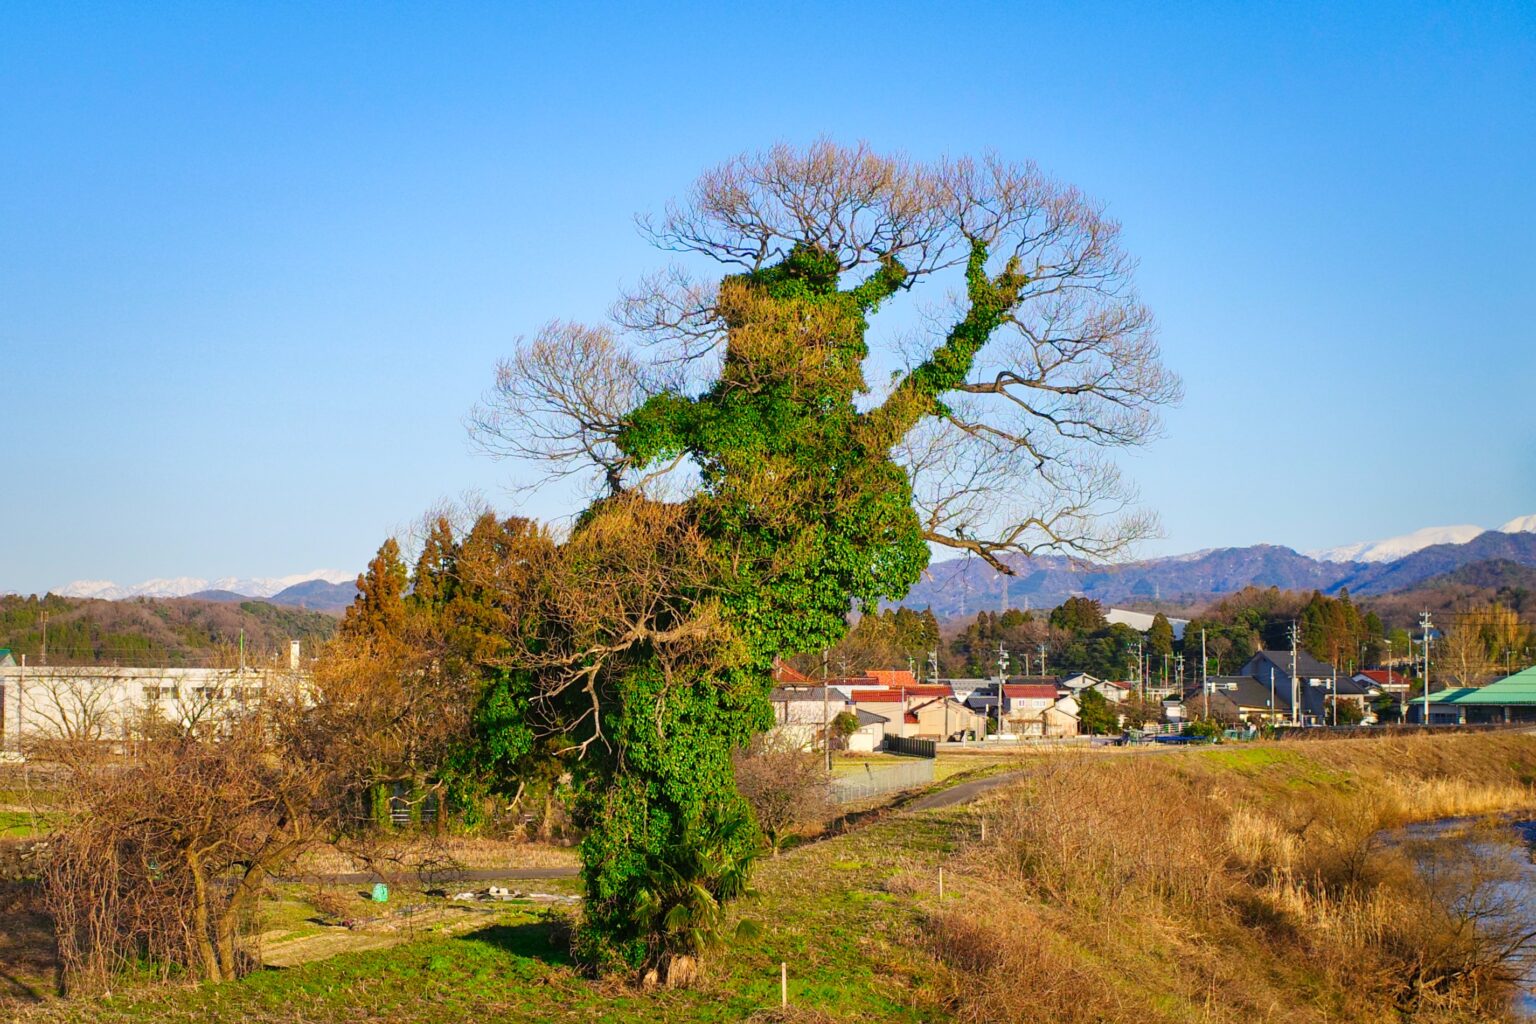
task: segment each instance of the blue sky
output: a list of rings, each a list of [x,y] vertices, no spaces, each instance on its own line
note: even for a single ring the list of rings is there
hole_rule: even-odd
[[[0,8],[0,427],[5,458],[0,520],[0,590],[36,591],[78,578],[257,575],[360,565],[381,539],[438,499],[476,490],[501,503],[510,469],[472,452],[462,420],[515,338],[553,317],[597,319],[621,284],[664,262],[635,235],[631,218],[681,191],[698,171],[742,149],[827,135],[929,157],[986,150],[1033,160],[1109,204],[1142,268],[1138,279],[1188,393],[1158,446],[1125,462],[1168,534],[1146,553],[1271,541],[1304,549],[1457,521],[1492,525],[1536,510],[1536,333],[1530,314],[1536,255],[1536,8],[1529,4],[759,5],[82,5],[13,2]],[[567,512],[552,500],[524,511]]]

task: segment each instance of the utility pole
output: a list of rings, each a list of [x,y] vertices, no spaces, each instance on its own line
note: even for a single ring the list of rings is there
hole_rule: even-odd
[[[1175,664],[1178,689],[1181,697],[1185,690],[1184,685],[1184,655],[1181,653],[1175,657]]]
[[[1206,696],[1206,717],[1210,718],[1210,678],[1206,673],[1206,631],[1201,628],[1200,635],[1200,689]]]
[[[1038,645],[1038,649],[1040,657],[1040,674],[1043,678],[1047,674],[1046,669],[1046,664],[1047,644],[1043,642]]]
[[[826,771],[831,772],[831,731],[829,717],[828,668],[828,650],[824,647],[822,654],[823,714],[823,728]]]
[[[1337,726],[1337,668],[1336,663],[1332,666],[1332,673],[1330,686],[1331,690],[1330,702],[1331,701],[1332,720],[1331,724],[1335,727]]]
[[[48,615],[47,611],[40,611],[41,635],[40,663],[43,666],[47,667],[47,635]]]
[[[1276,704],[1276,694],[1274,674],[1274,666],[1272,661],[1269,666],[1270,698],[1270,720],[1272,725],[1277,716],[1278,710]]]
[[[1423,723],[1427,728],[1430,723],[1430,704],[1429,697],[1430,675],[1430,630],[1432,626],[1430,612],[1426,609],[1421,616],[1420,623],[1423,633]]]
[[[1290,675],[1292,712],[1292,724],[1300,726],[1299,695],[1297,675],[1297,654],[1299,631],[1294,620],[1289,630],[1291,661],[1291,671]]]
[[[1004,688],[1009,661],[1009,657],[1001,641],[998,648],[998,658],[997,662],[998,670],[997,699],[996,708],[999,734],[1003,734],[1004,694]]]

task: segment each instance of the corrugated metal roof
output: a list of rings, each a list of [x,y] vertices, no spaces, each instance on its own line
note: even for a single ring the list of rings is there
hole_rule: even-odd
[[[1536,666],[1481,687],[1475,688],[1461,688],[1436,694],[1432,693],[1430,697],[1432,703],[1448,703],[1462,705],[1536,705]]]

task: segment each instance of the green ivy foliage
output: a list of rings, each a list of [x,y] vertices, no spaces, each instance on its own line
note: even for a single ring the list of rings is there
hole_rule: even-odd
[[[926,362],[912,371],[878,409],[861,413],[854,401],[869,390],[862,373],[869,315],[907,282],[907,271],[893,259],[861,282],[842,288],[836,258],[812,245],[798,246],[776,265],[724,279],[719,302],[730,335],[719,380],[703,395],[663,394],[634,410],[617,445],[636,465],[648,466],[685,456],[699,469],[702,487],[686,509],[709,543],[716,571],[711,588],[746,654],[728,667],[665,672],[655,659],[631,661],[602,700],[608,746],[595,746],[579,765],[578,816],[587,831],[582,850],[588,906],[575,948],[597,970],[657,964],[667,953],[692,953],[699,944],[697,928],[658,925],[658,905],[658,878],[675,876],[677,864],[730,865],[689,880],[701,905],[729,899],[740,886],[740,870],[760,844],[747,807],[735,790],[730,754],[773,721],[767,700],[775,657],[830,647],[844,635],[849,610],[900,597],[917,581],[929,558],[906,474],[891,458],[891,449],[921,418],[941,412],[940,397],[963,381],[977,352],[1016,304],[1025,279],[1011,265],[995,278],[986,275],[986,247],[974,245],[967,271],[970,311]]]

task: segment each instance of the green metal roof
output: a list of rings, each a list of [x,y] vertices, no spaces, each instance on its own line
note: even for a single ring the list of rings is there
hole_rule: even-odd
[[[1460,688],[1431,695],[1430,701],[1463,705],[1536,705],[1536,666],[1479,688]]]
[[[1430,693],[1429,699],[1431,703],[1456,703],[1464,696],[1476,692],[1475,688],[1460,687],[1452,688]],[[1422,703],[1422,695],[1417,698],[1410,699],[1410,703]]]

